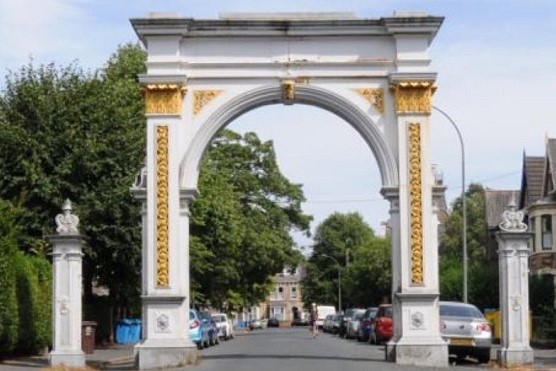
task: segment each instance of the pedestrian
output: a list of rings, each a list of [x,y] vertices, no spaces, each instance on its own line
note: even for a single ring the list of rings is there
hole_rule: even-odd
[[[318,327],[317,323],[318,317],[318,309],[316,305],[317,304],[313,302],[311,308],[311,320],[312,334],[314,339],[318,334]]]

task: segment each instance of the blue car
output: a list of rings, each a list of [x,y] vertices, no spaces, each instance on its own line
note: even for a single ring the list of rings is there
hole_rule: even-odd
[[[197,344],[197,348],[201,349],[209,346],[210,339],[209,336],[209,328],[210,324],[203,320],[200,313],[194,309],[189,309],[189,336],[192,341]]]

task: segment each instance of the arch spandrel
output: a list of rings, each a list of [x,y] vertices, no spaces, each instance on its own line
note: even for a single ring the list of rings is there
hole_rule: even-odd
[[[295,85],[293,104],[311,105],[330,111],[347,122],[360,134],[371,150],[377,162],[383,187],[390,187],[398,185],[398,174],[397,165],[392,146],[386,139],[380,128],[363,109],[366,104],[368,110],[376,112],[376,108],[369,108],[365,98],[361,99],[358,105],[339,94],[321,87],[306,85]],[[189,150],[185,153],[180,166],[180,189],[196,189],[201,160],[213,137],[236,118],[251,110],[265,105],[285,103],[284,90],[282,85],[274,84],[256,88],[234,96],[212,108],[211,112],[203,114],[205,120],[196,120],[195,124],[197,130],[191,140]]]

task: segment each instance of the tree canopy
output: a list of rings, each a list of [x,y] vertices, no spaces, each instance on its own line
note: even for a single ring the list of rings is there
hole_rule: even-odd
[[[318,226],[314,237],[315,241],[313,252],[308,262],[307,275],[303,282],[304,294],[304,302],[307,307],[312,302],[337,305],[338,299],[338,272],[339,270],[342,289],[342,307],[375,305],[383,301],[384,297],[389,295],[391,288],[391,276],[390,241],[386,238],[377,237],[371,227],[366,224],[360,214],[356,213],[343,214],[339,213],[333,213]]]
[[[302,213],[301,204],[305,199],[300,185],[291,183],[279,170],[272,142],[262,142],[253,132],[242,135],[225,129],[214,140],[203,162],[199,183],[200,197],[192,206],[191,229],[192,283],[199,301],[208,301],[217,306],[227,305],[253,305],[265,299],[270,289],[271,277],[287,266],[294,266],[300,263],[301,255],[293,248],[294,244],[290,232],[296,230],[308,232],[310,217]]]

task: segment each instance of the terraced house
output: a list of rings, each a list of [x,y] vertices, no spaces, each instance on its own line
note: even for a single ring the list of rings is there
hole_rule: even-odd
[[[522,180],[520,192],[519,208],[526,213],[529,230],[533,235],[531,242],[530,270],[531,274],[551,276],[556,281],[556,240],[554,234],[556,227],[556,138],[546,138],[545,143],[545,156],[528,156],[524,154],[523,161]]]

